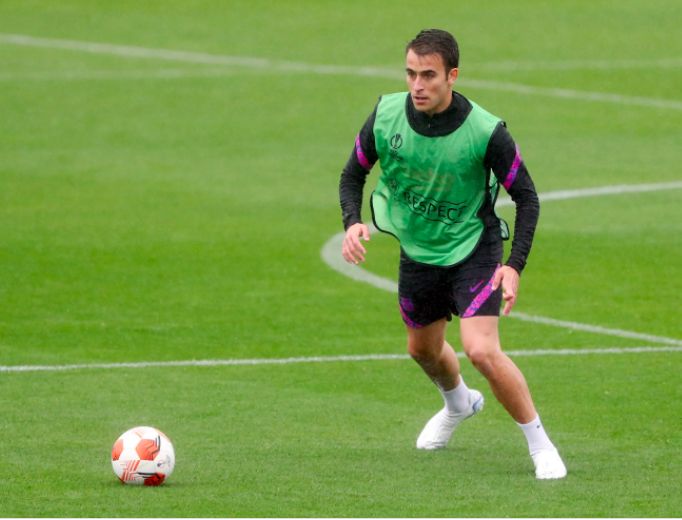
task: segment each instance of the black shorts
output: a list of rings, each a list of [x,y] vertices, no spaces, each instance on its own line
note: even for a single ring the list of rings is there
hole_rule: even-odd
[[[502,240],[499,234],[499,228],[486,230],[479,244],[470,257],[461,263],[450,267],[441,267],[420,263],[411,259],[401,250],[399,277],[399,307],[404,321],[410,328],[420,328],[443,318],[451,320],[453,314],[465,318],[475,316],[499,316],[502,293],[502,288],[492,291],[492,279],[502,260],[503,250]]]

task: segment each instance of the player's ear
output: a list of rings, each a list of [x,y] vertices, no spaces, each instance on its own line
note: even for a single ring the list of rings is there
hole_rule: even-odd
[[[448,74],[448,80],[447,78],[448,83],[451,87],[455,82],[458,76],[458,68],[451,68]]]

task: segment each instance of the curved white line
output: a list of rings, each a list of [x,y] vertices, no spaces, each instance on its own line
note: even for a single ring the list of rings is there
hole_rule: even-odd
[[[586,198],[599,196],[628,194],[632,193],[636,194],[641,193],[669,190],[682,189],[682,181],[673,181],[669,182],[628,185],[615,185],[598,187],[567,190],[559,190],[538,195],[542,202],[553,201],[568,200],[578,198]],[[496,207],[513,206],[513,201],[507,197],[501,197],[496,203]]]
[[[336,271],[354,280],[366,283],[378,288],[394,293],[398,293],[398,285],[395,281],[381,277],[364,269],[360,266],[347,263],[341,255],[341,248],[345,234],[341,232],[332,236],[323,246],[321,250],[321,257],[326,264]],[[598,334],[648,341],[655,343],[682,346],[682,340],[659,336],[562,320],[513,312],[509,316],[520,320],[526,321]],[[577,198],[632,193],[638,193],[682,188],[682,180],[656,184],[624,185],[608,186],[593,188],[570,190],[564,190],[539,194],[539,198],[543,202],[554,200],[565,200]],[[497,206],[508,206],[514,204],[509,198],[497,200]],[[371,233],[377,232],[375,227],[370,226]]]

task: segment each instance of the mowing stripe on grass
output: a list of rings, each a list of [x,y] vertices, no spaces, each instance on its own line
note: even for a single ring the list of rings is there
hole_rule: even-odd
[[[321,256],[324,262],[331,268],[349,278],[366,283],[383,290],[394,293],[398,293],[398,285],[395,281],[379,276],[364,269],[358,265],[348,264],[341,255],[342,243],[346,233],[340,232],[331,237],[323,246],[321,250]],[[541,324],[611,336],[648,341],[655,343],[678,346],[682,346],[682,340],[618,329],[561,320],[517,312],[512,312],[509,317]],[[542,202],[553,200],[566,200],[576,198],[669,190],[674,189],[682,189],[682,181],[654,184],[605,186],[593,188],[570,190],[562,190],[538,195]],[[498,200],[497,206],[508,206],[513,204],[509,198]],[[377,231],[374,226],[370,226],[371,234]]]
[[[209,367],[232,366],[280,365],[297,364],[404,360],[411,359],[407,354],[370,354],[363,355],[316,356],[302,357],[270,358],[193,360],[177,361],[102,363],[53,365],[0,365],[0,373],[51,372],[58,372],[80,370],[107,369],[132,369],[176,367]],[[630,354],[682,352],[682,347],[669,346],[665,347],[639,346],[641,347],[616,347],[573,349],[546,349],[512,350],[505,352],[513,357],[605,355],[603,354]],[[457,353],[458,357],[466,357],[461,353]]]
[[[404,73],[398,70],[384,67],[360,66],[328,65],[250,57],[215,54],[202,52],[152,48],[62,39],[36,37],[27,35],[0,33],[0,43],[15,45],[75,51],[95,54],[190,63],[243,67],[272,72],[299,72],[313,74],[376,77],[404,80]],[[570,89],[538,87],[517,83],[470,79],[457,80],[460,85],[481,89],[574,100],[612,103],[626,105],[677,110],[682,110],[682,101],[616,94],[612,93],[583,91]]]

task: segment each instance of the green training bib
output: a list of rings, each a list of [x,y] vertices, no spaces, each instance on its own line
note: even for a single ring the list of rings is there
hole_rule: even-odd
[[[483,162],[490,137],[500,120],[472,102],[472,110],[464,122],[456,131],[442,137],[427,137],[417,133],[410,127],[406,112],[406,100],[409,92],[384,95],[378,104],[374,126],[375,143],[382,172],[371,198],[373,220],[378,229],[396,236],[406,254],[415,261],[440,266],[454,265],[468,257],[477,244],[484,229],[484,224],[477,214],[485,199],[486,191],[493,188],[486,184],[488,178]]]

